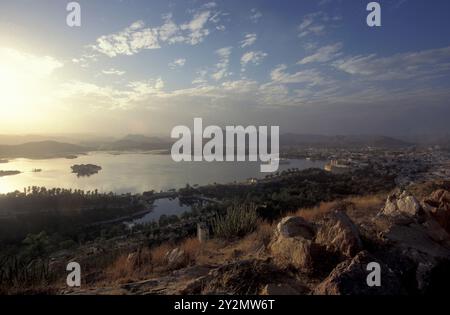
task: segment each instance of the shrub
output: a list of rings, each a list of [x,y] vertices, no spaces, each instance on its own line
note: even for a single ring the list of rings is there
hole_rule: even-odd
[[[225,214],[216,216],[212,221],[212,227],[214,235],[218,238],[226,240],[232,240],[243,237],[250,233],[255,231],[258,225],[259,218],[257,212],[257,208],[254,204],[240,205],[235,204],[229,208]]]

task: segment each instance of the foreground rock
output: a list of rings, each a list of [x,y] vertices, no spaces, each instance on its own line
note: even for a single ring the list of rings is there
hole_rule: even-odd
[[[362,244],[358,229],[349,217],[342,211],[336,211],[326,216],[319,224],[320,225],[315,239],[316,243],[325,247],[328,251],[336,254],[341,257],[348,258],[352,257],[362,249]]]
[[[432,193],[429,197],[424,200],[424,206],[431,214],[439,224],[443,228],[450,234],[450,192],[446,190],[441,189]]]
[[[298,217],[286,217],[278,224],[274,239],[270,246],[271,252],[277,264],[282,267],[292,267],[298,269],[304,272],[312,272],[314,268],[314,263],[315,259],[320,253],[320,248],[312,242],[315,235],[315,230],[313,225],[302,218]]]
[[[179,248],[175,248],[167,253],[166,256],[167,263],[169,269],[173,270],[181,268],[187,265],[188,263],[188,258],[186,254],[183,250]]]
[[[408,193],[397,193],[390,195],[382,209],[375,209],[366,215],[354,215],[351,210],[343,211],[332,211],[317,221],[309,222],[299,217],[286,217],[279,222],[275,230],[271,241],[264,250],[264,255],[239,259],[241,255],[236,255],[231,262],[218,261],[215,266],[199,266],[184,268],[187,258],[184,252],[177,248],[167,253],[166,258],[169,269],[178,269],[166,276],[124,285],[119,288],[96,290],[97,294],[109,294],[113,292],[121,294],[253,294],[276,295],[312,294],[321,295],[355,295],[442,294],[448,292],[448,282],[450,278],[450,236],[446,229],[449,223],[448,216],[450,194],[446,190],[436,191],[420,203],[415,197]],[[367,268],[372,262],[380,267],[381,286],[369,286],[367,279],[372,270]],[[128,260],[132,261],[136,258],[131,255]]]
[[[277,226],[277,233],[282,237],[287,237],[285,238],[300,236],[306,239],[310,240],[314,238],[315,234],[315,229],[313,225],[300,217],[295,217],[291,216],[289,217],[283,218]]]
[[[402,215],[410,217],[418,217],[421,213],[421,207],[417,199],[406,191],[400,193],[396,192],[390,195],[387,200],[384,208],[381,213],[388,216],[395,216]]]
[[[313,293],[316,295],[396,295],[402,293],[401,285],[399,280],[390,268],[384,264],[380,263],[381,269],[382,281],[379,286],[369,286],[367,282],[368,272],[367,267],[371,262],[375,262],[378,260],[365,251],[363,251],[351,259],[349,259],[339,264],[330,274],[325,280],[316,287]]]

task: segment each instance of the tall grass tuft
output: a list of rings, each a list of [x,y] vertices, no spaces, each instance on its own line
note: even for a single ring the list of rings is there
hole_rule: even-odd
[[[230,241],[246,236],[246,235],[255,231],[258,225],[259,219],[256,206],[255,204],[246,204],[240,205],[236,204],[227,209],[227,212],[223,215],[217,215],[212,221],[212,229],[215,237],[225,240]]]

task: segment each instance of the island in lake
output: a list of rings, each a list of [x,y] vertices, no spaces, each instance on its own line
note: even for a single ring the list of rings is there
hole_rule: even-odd
[[[0,169],[0,177],[9,176],[21,174],[21,172],[19,171],[1,171]]]
[[[102,168],[99,166],[91,164],[84,164],[80,165],[75,165],[71,166],[72,172],[72,173],[76,173],[78,177],[83,177],[87,176],[88,177],[97,174]]]

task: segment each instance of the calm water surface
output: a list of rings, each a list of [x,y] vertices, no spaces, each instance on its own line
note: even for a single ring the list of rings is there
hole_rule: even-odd
[[[172,160],[170,155],[162,155],[138,153],[117,154],[93,152],[73,160],[63,158],[42,160],[16,159],[0,165],[0,170],[19,170],[22,174],[12,176],[0,177],[0,193],[5,193],[17,190],[23,191],[24,187],[33,186],[39,186],[49,188],[67,188],[89,190],[97,189],[101,192],[130,193],[140,193],[151,190],[157,191],[183,187],[188,183],[192,185],[203,185],[217,183],[230,183],[236,181],[243,181],[249,178],[263,178],[266,174],[260,172],[260,162],[246,162],[242,163],[230,162],[185,162],[177,163]],[[71,173],[71,166],[75,164],[90,164],[100,165],[103,169],[97,174],[90,177],[79,177]],[[322,168],[326,162],[319,161],[297,160],[291,160],[289,165],[280,165],[279,170],[294,168],[304,169],[317,167]],[[36,173],[32,169],[42,169],[42,172]]]

